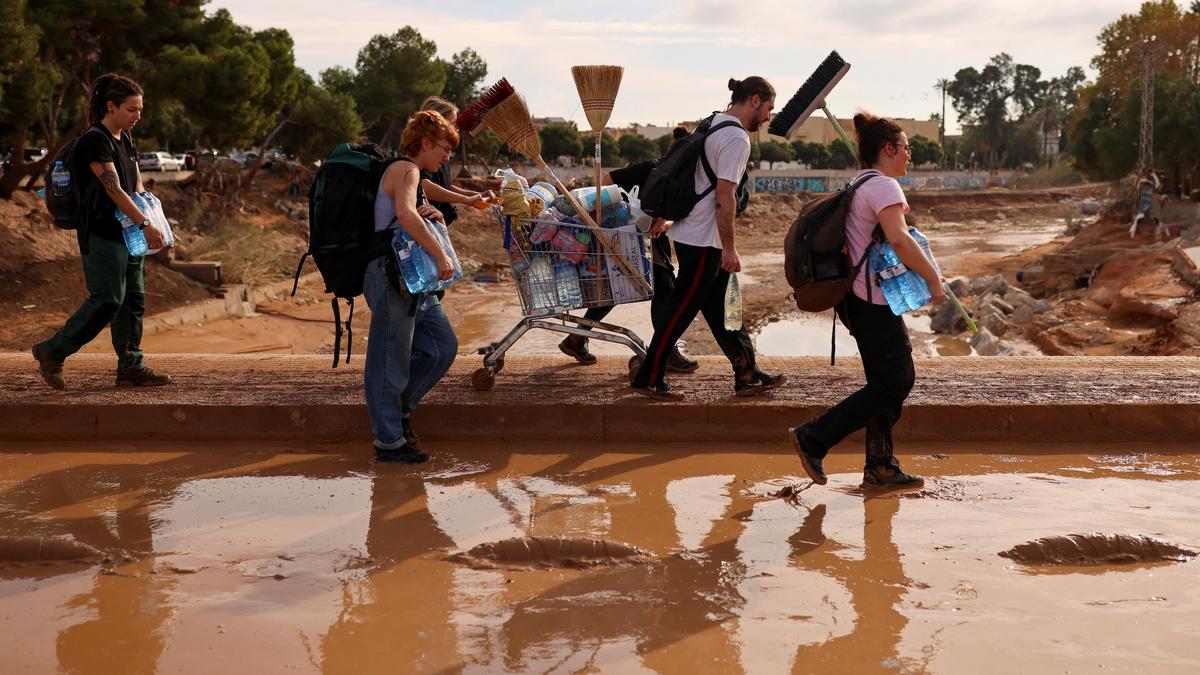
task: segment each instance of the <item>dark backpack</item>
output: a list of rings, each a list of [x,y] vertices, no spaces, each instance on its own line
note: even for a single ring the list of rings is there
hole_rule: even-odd
[[[363,293],[363,280],[367,266],[375,256],[372,250],[375,238],[374,223],[374,203],[381,176],[394,160],[387,158],[377,145],[344,143],[335,148],[317,172],[309,192],[309,246],[297,267],[292,294],[294,296],[305,260],[312,255],[325,284],[325,291],[335,296],[331,301],[335,324],[335,343],[333,367],[338,366],[343,325],[348,339],[346,358],[348,364],[352,348],[352,321],[355,298]],[[350,315],[343,324],[340,316],[339,299],[347,300]]]
[[[75,170],[74,153],[79,140],[85,133],[101,131],[95,127],[91,127],[64,145],[49,164],[44,173],[44,182],[47,208],[53,219],[54,224],[57,228],[65,230],[77,230],[84,221],[97,185],[96,181],[88,181],[90,187],[85,192],[80,186],[87,176],[79,176]],[[60,197],[54,194],[52,172],[60,161],[70,174],[70,185],[68,193]]]
[[[718,130],[732,126],[741,126],[738,122],[729,120],[713,125],[713,115],[702,121],[695,131],[675,142],[653,168],[640,192],[642,210],[650,216],[673,221],[680,220],[689,214],[698,202],[714,190],[717,183],[717,177],[707,159],[704,149],[708,136]],[[695,190],[695,170],[699,161],[710,181],[710,186],[698,195]]]
[[[867,257],[865,252],[860,260],[854,262],[850,257],[846,233],[846,221],[855,191],[869,179],[882,175],[872,171],[835,192],[809,202],[805,205],[787,233],[784,243],[784,270],[798,308],[803,311],[816,312],[827,310],[836,306],[845,298]]]

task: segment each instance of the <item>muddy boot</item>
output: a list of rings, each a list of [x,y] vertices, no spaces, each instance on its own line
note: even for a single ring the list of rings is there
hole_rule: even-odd
[[[390,449],[374,446],[376,461],[382,463],[418,464],[426,462],[430,456],[426,453],[406,445],[397,448]]]
[[[923,484],[922,477],[906,474],[901,470],[898,462],[893,458],[888,465],[873,468],[869,467],[865,468],[862,485],[863,488],[893,489],[904,488],[920,488]]]
[[[667,358],[666,369],[668,372],[681,373],[691,373],[697,370],[699,367],[698,361],[687,358],[681,351],[682,343],[677,343],[672,349]]]
[[[157,373],[147,366],[128,368],[118,368],[115,383],[119,386],[161,386],[174,383],[173,379],[169,374]]]
[[[53,359],[49,354],[44,343],[40,343],[32,346],[32,354],[38,362],[40,375],[48,385],[55,389],[65,389],[65,380],[62,373],[63,367],[63,363]]]
[[[806,436],[808,423],[795,428],[789,429],[789,439],[796,453],[800,459],[807,475],[818,485],[825,485],[828,480],[823,468],[823,460],[810,453],[806,446]]]
[[[656,385],[638,386],[632,386],[632,389],[637,393],[652,399],[664,401],[680,401],[684,398],[683,394],[673,390],[666,382],[662,382]]]
[[[597,363],[597,358],[589,352],[587,338],[575,335],[570,335],[559,344],[560,350],[565,354],[574,358],[579,363],[583,365],[591,365]]]
[[[413,448],[417,447],[420,441],[419,437],[411,425],[410,418],[406,417],[402,419],[403,430],[403,435],[406,445]]]
[[[769,375],[757,370],[751,382],[735,384],[735,395],[740,397],[755,396],[779,387],[787,381],[786,375]]]

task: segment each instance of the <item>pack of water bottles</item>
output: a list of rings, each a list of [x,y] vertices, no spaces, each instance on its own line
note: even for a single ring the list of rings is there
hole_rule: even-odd
[[[907,267],[899,258],[891,244],[885,241],[871,245],[868,255],[868,259],[872,280],[877,283],[894,314],[898,316],[921,308],[932,299],[932,294],[926,281],[921,275]],[[916,240],[924,254],[933,265],[940,276],[940,269],[932,253],[928,239],[918,230],[910,227],[909,234]]]
[[[446,227],[440,220],[425,219],[425,226],[451,261],[454,274],[448,279],[440,279],[440,273],[435,259],[425,248],[418,244],[404,228],[397,228],[392,238],[392,247],[396,257],[400,273],[411,294],[433,293],[443,290],[462,278],[462,269]]]
[[[156,248],[150,248],[140,223],[136,223],[119,208],[115,210],[116,217],[122,228],[122,234],[130,255],[136,256],[151,255],[164,248],[172,247],[175,243],[175,238],[168,220],[164,213],[161,201],[148,190],[130,195],[135,205],[150,221],[149,227],[154,228],[162,236],[163,246]]]

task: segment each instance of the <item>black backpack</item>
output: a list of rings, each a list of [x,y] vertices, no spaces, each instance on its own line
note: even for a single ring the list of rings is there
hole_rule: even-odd
[[[93,126],[65,144],[45,169],[44,178],[46,205],[56,227],[65,230],[77,230],[84,220],[98,184],[98,181],[90,181],[88,191],[81,190],[80,186],[86,176],[76,176],[74,157],[74,152],[79,140],[85,134],[93,132],[102,133],[99,129]],[[65,195],[59,196],[54,193],[52,173],[59,161],[66,168],[70,176],[70,187]]]
[[[704,149],[707,138],[715,131],[732,126],[741,126],[738,122],[729,120],[713,125],[714,114],[701,122],[691,134],[675,142],[653,168],[640,192],[642,210],[650,216],[673,221],[677,221],[688,215],[698,202],[714,190],[717,184],[717,178],[707,159]],[[710,181],[710,186],[698,195],[695,190],[695,169],[699,161]]]
[[[334,369],[338,366],[343,325],[347,336],[346,363],[350,361],[352,346],[352,321],[355,298],[363,293],[363,280],[367,266],[374,257],[374,203],[381,176],[395,159],[388,159],[377,145],[344,143],[335,148],[317,172],[309,192],[309,246],[297,267],[292,293],[294,297],[305,260],[312,255],[325,283],[325,291],[335,296],[331,301],[335,325]],[[349,315],[343,324],[340,317],[339,298],[346,300],[349,306]]]
[[[833,308],[845,298],[867,257],[865,252],[860,260],[854,261],[850,258],[846,234],[846,220],[855,191],[863,184],[880,173],[871,171],[837,191],[805,204],[797,218],[791,226],[784,240],[784,270],[798,308],[803,311],[818,312]]]

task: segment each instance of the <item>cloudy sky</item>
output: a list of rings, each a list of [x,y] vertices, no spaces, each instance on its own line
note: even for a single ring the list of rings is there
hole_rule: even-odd
[[[835,114],[847,117],[860,108],[888,116],[926,119],[942,105],[933,83],[965,66],[982,67],[991,56],[1006,51],[1018,62],[1039,66],[1046,80],[1077,64],[1093,75],[1088,62],[1098,50],[1096,38],[1103,27],[1123,14],[1136,12],[1141,3],[1134,0],[964,2],[960,0],[851,0],[800,2],[709,0],[658,3],[626,0],[559,2],[411,2],[395,0],[212,0],[209,9],[228,8],[237,22],[256,28],[275,26],[287,29],[294,39],[297,64],[314,75],[333,65],[353,67],[358,49],[373,35],[411,25],[436,43],[443,59],[468,46],[476,50],[489,65],[488,83],[505,75],[527,99],[534,115],[568,117],[587,127],[569,69],[574,64],[618,64],[626,69],[610,125],[662,124],[698,118],[728,102],[727,78],[763,75],[775,85],[783,105],[831,50],[837,50],[853,68],[827,101]],[[949,127],[956,128],[956,117],[947,102]]]

